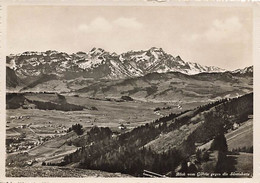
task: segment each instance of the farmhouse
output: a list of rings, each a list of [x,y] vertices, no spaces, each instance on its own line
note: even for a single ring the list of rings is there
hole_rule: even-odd
[[[121,130],[125,130],[126,128],[126,126],[122,124],[120,124],[118,128]]]
[[[239,124],[238,123],[234,123],[233,126],[233,130],[237,129],[239,126]]]

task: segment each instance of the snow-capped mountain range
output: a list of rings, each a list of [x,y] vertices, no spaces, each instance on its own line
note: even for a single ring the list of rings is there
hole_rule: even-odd
[[[197,63],[187,62],[183,61],[179,55],[175,57],[164,52],[162,48],[157,48],[153,47],[147,50],[135,51],[130,51],[122,54],[110,53],[100,48],[94,48],[87,52],[80,52],[69,54],[63,52],[51,51],[51,50],[44,52],[25,52],[21,54],[7,56],[7,66],[13,70],[19,78],[24,78],[38,76],[45,74],[49,75],[52,74],[62,77],[76,77],[83,76],[97,79],[101,78],[112,79],[118,79],[132,77],[143,76],[149,73],[156,72],[160,73],[173,72],[179,72],[190,75],[206,72],[223,72],[226,70],[212,66],[203,66]]]
[[[248,66],[250,67],[246,67],[243,69],[239,69],[232,71],[232,73],[237,74],[248,74],[253,73],[253,66]]]

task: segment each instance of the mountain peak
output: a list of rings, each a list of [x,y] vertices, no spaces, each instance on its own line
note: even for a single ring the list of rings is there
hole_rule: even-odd
[[[181,57],[179,55],[174,59],[177,61],[183,61]]]
[[[162,48],[152,47],[148,50],[146,51],[157,52],[164,52]]]
[[[237,69],[233,71],[232,72],[232,73],[241,74],[252,74],[253,72],[253,66],[248,66],[250,67],[246,67],[242,69]]]

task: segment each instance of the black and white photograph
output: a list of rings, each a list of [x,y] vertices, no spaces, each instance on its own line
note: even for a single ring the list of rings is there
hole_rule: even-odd
[[[41,178],[59,177],[80,178],[96,177],[147,178],[254,178],[254,141],[253,137],[254,127],[254,101],[253,26],[253,6],[188,6],[168,5],[162,6],[163,2],[146,1],[149,5],[104,5],[28,4],[18,5],[12,4],[6,7],[6,30],[5,61],[5,88],[5,125],[3,122],[5,137],[5,177],[14,178],[36,177]]]

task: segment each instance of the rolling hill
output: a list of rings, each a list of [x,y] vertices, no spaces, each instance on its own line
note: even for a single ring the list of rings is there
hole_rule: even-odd
[[[84,95],[92,96],[97,97],[119,97],[123,95],[127,95],[133,98],[144,99],[148,100],[173,101],[205,101],[216,100],[221,98],[239,96],[247,93],[252,91],[253,78],[249,76],[243,77],[234,76],[230,73],[203,73],[195,75],[186,75],[181,73],[173,72],[168,73],[153,73],[140,77],[114,81],[100,82],[91,84],[88,86],[75,91],[77,93]]]
[[[104,97],[119,98],[122,96],[130,96],[135,99],[154,101],[181,101],[185,102],[190,101],[206,101],[217,100],[221,98],[240,96],[253,90],[253,77],[246,75],[239,75],[228,72],[220,73],[202,73],[194,75],[189,75],[176,72],[170,72],[166,73],[152,73],[142,76],[133,78],[113,80],[96,80],[84,78],[76,78],[72,80],[59,80],[53,76],[43,76],[22,89],[21,92],[37,92],[39,91],[72,93],[84,96],[91,97],[106,98]]]

